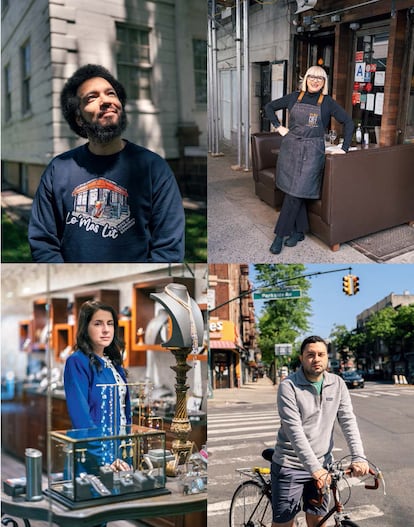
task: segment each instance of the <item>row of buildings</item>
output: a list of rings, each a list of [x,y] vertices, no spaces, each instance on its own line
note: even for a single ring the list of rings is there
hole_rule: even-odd
[[[253,287],[249,274],[249,266],[245,264],[210,264],[208,268],[209,280],[208,286],[209,336],[209,384],[213,390],[224,388],[234,388],[251,381],[260,366],[261,352],[258,346],[255,309],[252,291]],[[414,378],[414,351],[412,339],[403,346],[398,342],[392,347],[379,338],[373,345],[359,349],[349,349],[346,354],[329,343],[330,368],[334,371],[349,368],[359,368],[374,378],[391,379],[395,374],[404,375],[413,382]],[[371,316],[388,307],[398,310],[402,306],[414,306],[414,296],[407,291],[402,294],[391,293],[357,315],[355,323],[355,332],[364,332],[364,327]]]

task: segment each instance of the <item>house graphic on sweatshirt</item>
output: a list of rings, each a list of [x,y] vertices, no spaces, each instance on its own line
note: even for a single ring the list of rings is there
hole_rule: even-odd
[[[96,178],[78,186],[73,190],[72,195],[74,197],[73,208],[74,213],[86,215],[112,223],[117,223],[128,217],[130,213],[128,202],[128,194],[126,190],[113,182],[104,178]]]

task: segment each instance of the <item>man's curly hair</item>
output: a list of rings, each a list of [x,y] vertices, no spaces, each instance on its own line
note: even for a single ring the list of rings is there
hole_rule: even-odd
[[[88,64],[78,69],[66,82],[62,90],[60,100],[63,115],[72,130],[78,135],[85,138],[87,137],[86,132],[77,124],[76,119],[79,111],[80,99],[77,95],[77,90],[82,83],[91,78],[98,77],[103,78],[109,82],[115,90],[124,109],[126,102],[126,93],[122,84],[105,68],[99,65]]]

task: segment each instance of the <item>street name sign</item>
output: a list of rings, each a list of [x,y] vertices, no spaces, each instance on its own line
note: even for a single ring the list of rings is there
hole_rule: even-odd
[[[301,297],[301,289],[287,289],[285,290],[279,290],[267,291],[253,292],[253,298],[259,300],[271,300],[286,299],[297,298]]]
[[[293,348],[292,344],[284,343],[282,344],[275,344],[274,349],[275,347],[275,356],[287,356],[292,354],[292,348]]]

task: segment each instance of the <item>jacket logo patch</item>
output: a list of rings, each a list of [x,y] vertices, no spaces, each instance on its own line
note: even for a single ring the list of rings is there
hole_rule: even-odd
[[[332,397],[326,397],[326,401],[332,401],[335,399]]]
[[[66,220],[66,224],[71,225],[78,225],[78,227],[106,238],[116,239],[121,234],[125,232],[135,224],[135,219],[130,217],[130,208],[128,202],[128,192],[122,187],[111,181],[104,178],[98,178],[77,186],[72,192],[73,200],[73,210],[67,214]]]

